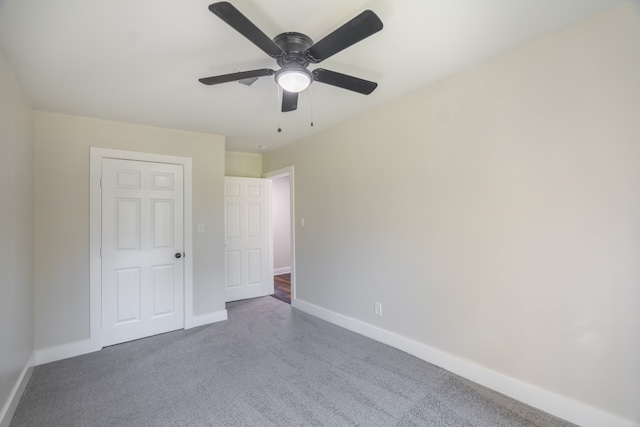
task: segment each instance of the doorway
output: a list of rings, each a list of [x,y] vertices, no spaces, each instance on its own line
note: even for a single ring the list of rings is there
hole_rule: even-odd
[[[293,166],[265,173],[264,177],[271,180],[272,255],[273,271],[273,297],[290,304],[295,301],[295,267],[294,232],[295,228],[293,194],[294,196],[293,175]]]

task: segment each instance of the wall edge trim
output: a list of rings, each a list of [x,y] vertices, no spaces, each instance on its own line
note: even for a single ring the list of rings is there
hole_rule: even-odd
[[[427,362],[443,368],[449,371],[550,414],[584,427],[597,427],[605,425],[611,427],[639,427],[640,423],[619,416],[556,393],[541,388],[482,366],[474,362],[437,349],[370,324],[332,311],[308,302],[295,298],[292,302],[292,307],[311,315],[382,343],[406,352]]]
[[[34,352],[33,361],[32,365],[37,366],[98,351],[103,348],[98,345],[95,340],[89,339],[84,340],[40,349]],[[185,320],[185,324],[184,329],[189,329],[195,327],[218,322],[223,321],[227,319],[227,309],[202,315],[192,316]]]
[[[273,273],[274,276],[278,275],[291,273],[291,268],[290,266],[288,267],[274,268]]]
[[[189,329],[201,326],[215,323],[228,320],[227,311],[226,309],[201,315],[194,315],[189,318],[187,322],[185,318],[185,329]]]
[[[31,376],[33,369],[35,357],[35,352],[32,352],[21,372],[8,397],[0,411],[0,427],[9,427],[14,414],[19,402]]]
[[[90,353],[101,350],[102,347],[96,345],[96,341],[89,339],[48,347],[36,350],[35,355],[34,366],[37,366],[65,359]]]

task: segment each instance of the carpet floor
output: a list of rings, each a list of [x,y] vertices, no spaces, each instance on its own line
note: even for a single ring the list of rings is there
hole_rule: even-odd
[[[478,385],[400,351],[305,314],[271,297],[228,303],[228,321],[187,330],[182,330],[106,348],[102,351],[35,367],[10,426],[84,426],[436,426],[571,426],[566,422]]]

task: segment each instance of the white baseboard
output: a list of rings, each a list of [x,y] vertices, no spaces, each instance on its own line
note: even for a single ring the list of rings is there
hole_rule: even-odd
[[[593,407],[583,403],[518,380],[456,356],[358,320],[339,314],[313,304],[296,299],[292,301],[292,306],[304,312],[380,342],[394,347],[470,380],[553,415],[584,427],[639,427],[640,423],[635,422]]]
[[[202,315],[195,315],[190,318],[185,320],[185,329],[188,329],[209,324],[227,320],[227,309],[219,311],[213,312]]]
[[[96,347],[96,343],[88,339],[86,340],[40,349],[35,351],[35,366],[57,361],[97,351],[101,349]]]
[[[36,366],[68,358],[90,353],[101,350],[100,344],[88,339],[82,341],[36,350],[34,364]],[[223,310],[217,312],[209,313],[205,315],[193,316],[189,319],[185,319],[185,329],[187,329],[203,325],[222,321],[227,319],[227,311]]]
[[[7,400],[2,407],[0,414],[0,427],[9,427],[12,419],[21,397],[32,373],[35,356],[33,352],[23,369]]]
[[[286,274],[291,273],[291,268],[290,266],[288,267],[274,268],[273,273],[274,277],[276,275]]]

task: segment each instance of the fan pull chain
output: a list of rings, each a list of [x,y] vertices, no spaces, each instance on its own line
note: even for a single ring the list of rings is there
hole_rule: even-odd
[[[309,90],[310,108],[310,126],[313,127],[314,125],[313,103],[313,101],[312,86],[309,86]]]
[[[282,94],[281,89],[279,85],[276,85],[277,95],[277,105],[276,112],[278,119],[277,118],[278,125],[277,132],[280,133],[282,132],[281,123],[281,118],[280,107],[282,104]]]

